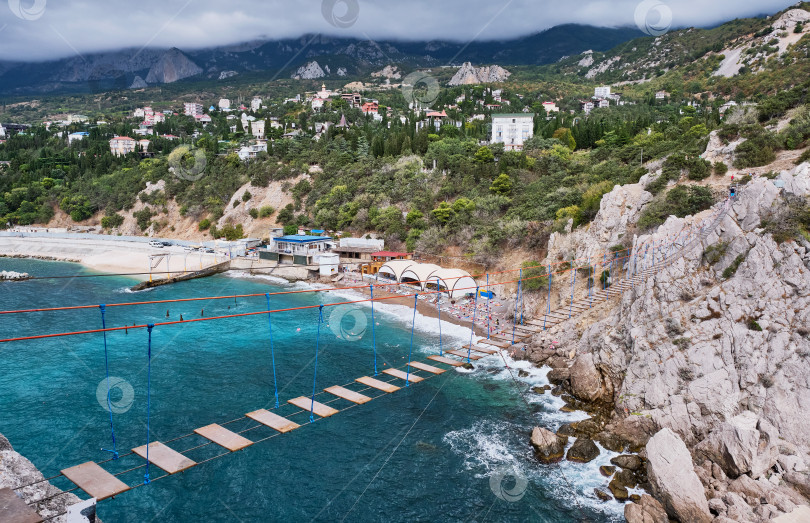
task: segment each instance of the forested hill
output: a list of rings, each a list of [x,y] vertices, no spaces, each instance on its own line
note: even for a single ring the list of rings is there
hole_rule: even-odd
[[[133,135],[140,121],[129,114],[99,112],[87,123],[73,123],[65,127],[36,125],[24,132],[11,131],[0,149],[0,220],[3,227],[18,224],[99,225],[112,233],[234,238],[244,234],[265,237],[277,223],[289,230],[308,227],[361,235],[376,233],[385,238],[389,247],[466,256],[489,265],[496,263],[507,249],[542,250],[550,233],[587,225],[599,208],[601,198],[615,186],[644,180],[651,199],[643,208],[638,228],[651,228],[671,215],[685,216],[706,208],[724,193],[732,174],[744,183],[751,169],[780,169],[809,159],[810,115],[807,96],[810,83],[792,73],[807,66],[807,35],[793,32],[799,37],[762,69],[743,71],[721,81],[694,75],[693,64],[678,65],[648,83],[619,86],[621,103],[583,113],[580,101],[590,99],[598,83],[580,78],[573,82],[562,75],[538,80],[527,78],[537,70],[523,69],[505,84],[442,88],[430,108],[448,115],[443,125],[411,109],[400,89],[367,91],[363,97],[378,100],[381,110],[377,119],[337,98],[314,110],[307,101],[286,101],[266,85],[251,94],[264,94],[264,108],[237,112],[211,111],[212,123],[203,124],[181,114],[169,114],[164,122],[155,124],[148,149],[117,157],[110,153],[109,141],[114,135]],[[502,144],[488,144],[493,113],[533,111],[535,135],[521,151],[505,151]],[[237,154],[256,144],[250,136],[252,124],[242,125],[241,113],[265,122],[269,139],[266,151],[244,160]],[[772,80],[784,86],[745,96],[746,85]],[[787,235],[807,234],[810,214],[799,215]],[[68,145],[67,134],[85,130],[89,135]],[[542,101],[555,101],[562,110],[546,114]],[[182,114],[180,101],[160,103]],[[672,85],[660,97],[655,94],[667,82]],[[682,87],[700,81],[697,92]],[[732,89],[733,96],[720,92],[720,87]],[[345,117],[347,127],[335,125]]]

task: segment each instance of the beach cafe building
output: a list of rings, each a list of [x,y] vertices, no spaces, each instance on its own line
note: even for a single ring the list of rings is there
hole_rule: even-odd
[[[267,252],[260,253],[260,258],[272,261],[276,261],[280,264],[310,265],[317,265],[316,257],[330,249],[332,238],[320,236],[296,235],[288,235],[272,238],[272,243]]]
[[[445,269],[433,264],[418,263],[411,260],[394,260],[384,264],[377,273],[377,282],[393,281],[399,283],[407,283],[419,287],[422,291],[439,289],[445,292],[452,299],[459,299],[469,294],[475,294],[476,282],[466,271],[459,269]]]

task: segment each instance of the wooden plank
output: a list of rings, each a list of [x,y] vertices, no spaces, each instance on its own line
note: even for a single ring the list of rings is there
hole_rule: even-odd
[[[449,365],[457,367],[464,365],[462,362],[454,360],[440,356],[433,355],[428,357],[428,359]]]
[[[169,474],[174,474],[188,469],[196,465],[197,463],[160,442],[153,442],[149,444],[148,461],[153,464],[162,469]],[[147,445],[140,446],[131,450],[146,460],[147,457]]]
[[[407,373],[404,371],[397,369],[387,369],[383,371],[386,375],[390,375],[409,382],[417,383],[423,381],[424,378],[421,377],[412,373]]]
[[[288,419],[263,409],[245,414],[246,416],[254,420],[279,432],[284,433],[288,432],[300,427],[300,425]]]
[[[13,490],[9,488],[0,489],[0,521],[11,523],[38,523],[43,521],[43,518],[33,509],[26,504],[23,499],[19,498]]]
[[[446,372],[446,369],[442,369],[426,364],[419,362],[412,362],[410,365],[415,368],[426,372],[438,375]]]
[[[253,444],[254,442],[217,424],[212,424],[207,426],[195,429],[194,432],[227,449],[233,452],[243,449]]]
[[[506,348],[511,346],[511,342],[500,341],[496,339],[491,339],[487,341],[488,344],[501,348]]]
[[[333,386],[323,390],[329,393],[357,404],[363,404],[372,400],[372,398],[340,386]]]
[[[445,353],[455,355],[467,360],[469,353],[469,359],[473,361],[479,360],[483,357],[472,352],[457,350],[453,350],[451,351],[445,351]]]
[[[387,393],[392,393],[400,389],[400,387],[369,377],[365,376],[357,379],[355,381],[362,384],[367,386],[373,388],[383,391]]]
[[[472,349],[473,351],[488,355],[495,354],[499,351],[491,349],[490,349],[477,345],[473,345]],[[470,345],[466,345],[461,348],[464,349],[468,349]],[[484,344],[485,340],[481,342]]]
[[[312,398],[302,397],[304,396],[288,400],[289,403],[307,411],[308,412],[312,412],[321,417],[329,417],[339,412],[338,410],[316,401],[313,402]]]
[[[60,471],[64,476],[75,484],[90,496],[95,498],[99,501],[112,497],[130,489],[130,487],[124,483],[115,476],[111,474],[94,462],[88,462]]]

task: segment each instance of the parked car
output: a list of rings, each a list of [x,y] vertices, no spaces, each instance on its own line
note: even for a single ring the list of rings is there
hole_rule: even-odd
[[[173,245],[172,242],[166,241],[161,242],[163,246],[164,246],[168,247]]]
[[[151,247],[158,248],[163,248],[164,246],[163,242],[153,240],[149,242],[149,246]]]

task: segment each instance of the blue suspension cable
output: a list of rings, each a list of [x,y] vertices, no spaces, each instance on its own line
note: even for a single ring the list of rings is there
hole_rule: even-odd
[[[471,350],[473,342],[474,331],[476,320],[477,306],[477,302],[478,296],[480,292],[480,287],[476,284],[474,303],[474,310],[472,320],[471,333],[470,340],[470,344],[468,347],[468,359],[467,363],[471,363]]]
[[[487,272],[486,279],[488,296],[487,303],[487,339],[489,340],[490,338],[491,322],[490,303],[492,299],[492,292],[489,285],[489,275]]]
[[[279,397],[277,383],[276,369],[274,353],[274,347],[272,327],[272,314],[268,312],[268,320],[271,354],[273,373],[274,386],[275,402],[275,408],[278,409],[279,407]],[[266,293],[267,306],[269,311],[271,310],[270,305],[270,297],[268,293]]]
[[[520,269],[516,295],[515,302],[515,306],[513,316],[513,324],[512,341],[512,345],[516,344],[515,343],[515,333],[516,327],[518,320],[518,313],[517,315],[518,307],[518,303],[520,299],[521,295],[522,273],[522,269]]]
[[[406,371],[406,387],[409,387],[409,378],[411,358],[413,346],[415,325],[415,320],[416,312],[417,308],[418,294],[414,294],[414,303],[412,324],[411,341],[409,350],[408,363]]]
[[[144,484],[148,484],[152,481],[150,479],[149,466],[150,426],[151,400],[151,351],[152,331],[154,327],[154,324],[147,324],[148,340],[148,374],[147,397],[147,421],[146,456],[146,471],[144,477]]]
[[[372,335],[373,346],[374,362],[374,375],[378,376],[377,357],[376,337],[375,330],[374,307],[373,284],[370,285],[371,309]]]
[[[572,284],[571,301],[569,305],[569,319],[571,318],[572,312],[572,308],[574,299],[574,295],[576,279],[576,270],[574,266],[575,264],[573,259],[572,262]]]
[[[110,375],[109,374],[108,351],[106,336],[106,323],[105,316],[106,304],[100,304],[99,306],[101,314],[104,344],[105,366],[107,389],[107,404],[109,415],[113,450],[103,449],[100,450],[112,453],[114,461],[120,457],[117,451],[116,440],[114,431],[113,414],[111,403]]]
[[[442,342],[441,319],[441,313],[440,302],[441,292],[439,286],[439,277],[437,277],[437,311],[439,323],[439,338],[440,356],[443,356]]]
[[[323,322],[323,305],[319,305],[319,317],[316,338],[316,344],[315,365],[313,383],[313,390],[311,400],[310,422],[314,422],[314,400],[316,388],[317,376],[317,371],[318,357],[319,347],[320,329]]]
[[[551,270],[551,266],[549,264],[548,269],[548,282],[549,282],[547,302],[547,309],[545,317],[544,315],[543,330],[547,329],[546,328],[546,320],[550,311],[550,297],[552,282],[552,278],[553,278]]]

